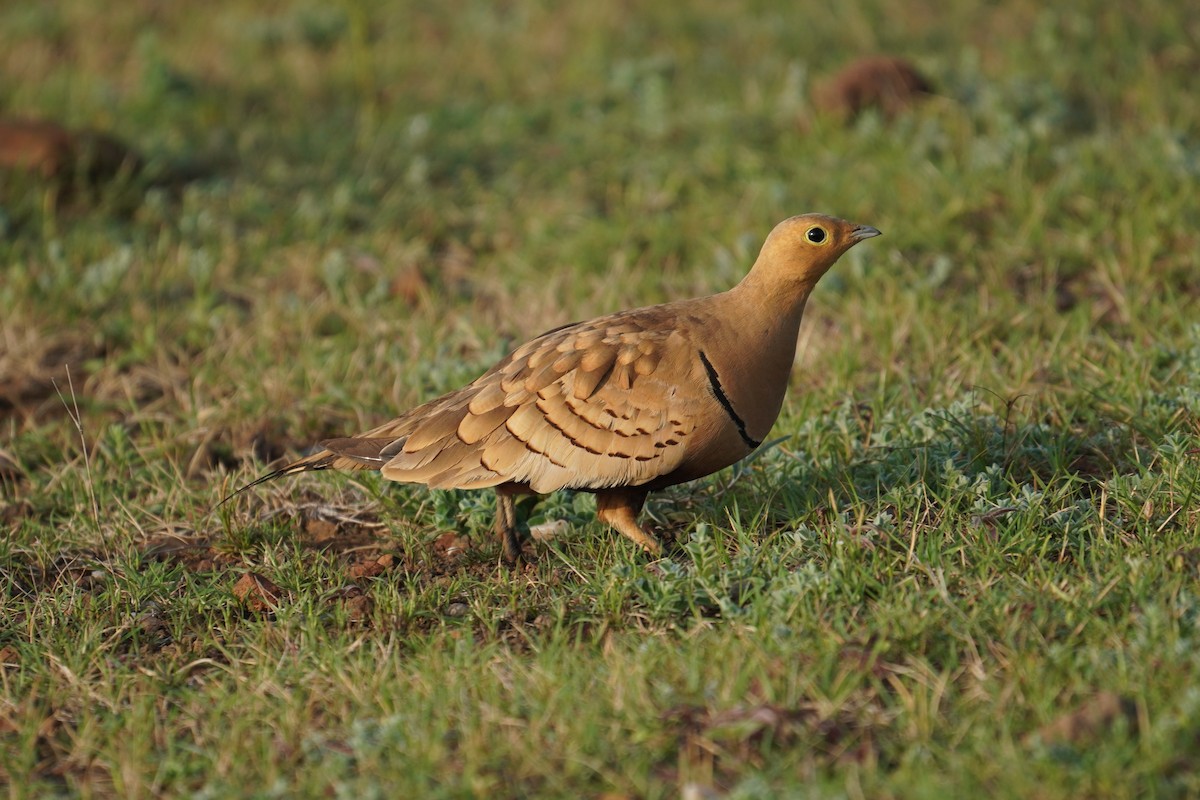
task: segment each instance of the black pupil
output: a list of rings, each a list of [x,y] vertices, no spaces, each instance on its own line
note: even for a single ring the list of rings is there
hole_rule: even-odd
[[[807,237],[809,241],[818,244],[824,241],[826,237],[825,231],[819,228],[812,228],[807,233]]]

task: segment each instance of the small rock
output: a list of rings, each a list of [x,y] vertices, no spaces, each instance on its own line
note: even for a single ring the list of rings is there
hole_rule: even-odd
[[[447,616],[456,618],[466,616],[469,611],[469,607],[466,603],[460,602],[453,602],[448,605],[445,612]]]
[[[49,120],[0,119],[0,169],[17,170],[38,173],[45,179],[66,183],[80,178],[93,185],[112,179],[122,173],[135,174],[143,167],[143,161],[139,155],[115,137],[95,131],[85,130],[71,131]]]
[[[389,553],[381,555],[377,560],[376,563],[385,569],[389,569],[393,567],[395,563],[395,556]]]
[[[338,535],[338,530],[337,525],[325,519],[317,518],[310,518],[304,521],[304,532],[313,539],[314,543],[320,544],[328,541],[334,538]]]
[[[869,108],[877,108],[890,120],[934,91],[931,82],[921,74],[911,62],[901,58],[889,56],[875,56],[857,60],[829,78],[816,84],[813,90],[813,104],[820,111],[850,120]]]
[[[398,298],[410,307],[418,306],[422,298],[429,290],[430,286],[429,281],[419,267],[415,264],[410,264],[400,270],[393,279],[389,288],[391,296]]]
[[[7,645],[0,649],[0,668],[9,668],[19,666],[19,652],[13,647]]]
[[[343,604],[349,619],[354,622],[360,622],[370,617],[374,606],[373,600],[366,595],[346,599]]]
[[[1072,711],[1058,718],[1039,729],[1036,733],[1026,738],[1026,744],[1032,743],[1034,735],[1044,744],[1075,744],[1095,738],[1114,725],[1119,718],[1126,718],[1130,731],[1136,731],[1138,722],[1136,703],[1133,699],[1108,691],[1102,691],[1079,705]]]
[[[0,526],[12,526],[15,533],[15,528],[21,520],[32,514],[32,505],[26,500],[19,500],[15,502],[0,503]]]
[[[361,562],[350,565],[346,570],[346,574],[350,579],[372,578],[383,574],[385,568],[376,561],[371,562]]]
[[[285,595],[285,591],[265,577],[253,572],[242,575],[232,589],[235,598],[245,606],[247,610],[257,613],[273,610],[279,606]]]
[[[362,588],[351,583],[333,596],[335,601],[341,604],[351,622],[361,622],[369,617],[374,607],[374,602],[371,597],[364,592]]]
[[[683,785],[680,792],[681,800],[715,800],[724,796],[718,791],[712,786],[696,782],[690,782]]]
[[[470,540],[466,537],[452,531],[447,531],[439,536],[433,543],[433,547],[435,551],[449,557],[456,557],[461,555],[470,548]]]
[[[530,536],[533,540],[544,542],[549,541],[566,534],[569,530],[569,525],[566,520],[558,519],[530,526],[529,530]]]

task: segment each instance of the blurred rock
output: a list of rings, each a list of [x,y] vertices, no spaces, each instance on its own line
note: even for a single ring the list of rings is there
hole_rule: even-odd
[[[0,668],[14,668],[20,666],[20,653],[13,647],[7,645],[0,649]]]
[[[530,526],[529,529],[530,538],[536,541],[549,541],[562,536],[569,532],[570,527],[566,520],[558,519]]]
[[[1078,707],[1044,726],[1026,739],[1026,744],[1032,743],[1035,738],[1045,745],[1078,744],[1094,739],[1113,727],[1119,719],[1124,718],[1130,731],[1136,732],[1139,724],[1135,700],[1107,691],[1102,691],[1081,703]]]
[[[78,183],[94,186],[107,182],[123,174],[131,177],[141,171],[144,161],[138,153],[115,137],[93,130],[69,130],[52,121],[9,118],[0,118],[0,169],[25,171],[37,174],[44,179],[63,185]]]
[[[707,784],[696,782],[687,782],[681,787],[680,794],[681,800],[714,800],[726,796],[713,786]]]
[[[304,532],[310,537],[314,544],[324,544],[329,542],[337,537],[339,532],[337,525],[333,522],[327,519],[316,517],[310,517],[305,519],[303,524]]]
[[[424,294],[428,291],[430,286],[429,281],[419,267],[414,263],[401,268],[391,282],[389,291],[392,296],[397,298],[410,307],[415,307],[419,305]]]
[[[363,622],[369,618],[374,609],[374,603],[370,596],[365,593],[363,589],[356,584],[351,583],[343,587],[329,598],[335,603],[341,605],[345,612],[349,621],[354,622]]]
[[[177,196],[187,184],[233,167],[234,159],[230,152],[216,151],[207,154],[150,160],[120,139],[108,133],[90,129],[71,130],[54,121],[0,117],[0,187],[5,187],[4,174],[22,174],[50,189],[54,205],[60,207],[77,206],[82,199],[84,207],[92,193],[112,185],[123,188],[132,187],[135,191],[124,193],[123,201],[111,208],[121,213],[132,213],[146,189],[153,187],[164,190],[170,196]],[[23,181],[11,181],[22,186]],[[7,198],[0,194],[0,201]]]
[[[440,535],[433,543],[433,547],[434,551],[447,557],[458,557],[465,553],[470,547],[470,539],[452,531],[446,531]]]
[[[820,111],[849,121],[869,108],[879,109],[886,118],[891,119],[932,93],[932,84],[912,63],[902,58],[887,56],[874,56],[857,60],[830,77],[816,83],[812,93],[813,105]]]
[[[366,561],[352,564],[347,567],[346,572],[347,577],[353,580],[378,577],[385,572],[385,567],[376,561]]]

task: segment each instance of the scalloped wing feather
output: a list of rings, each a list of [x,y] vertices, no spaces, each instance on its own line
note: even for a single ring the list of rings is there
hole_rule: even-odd
[[[675,471],[684,459],[697,416],[719,412],[697,372],[695,350],[678,330],[669,307],[612,316],[551,331],[519,348],[510,357],[465,388],[420,407],[396,422],[389,431],[408,438],[381,470],[387,479],[446,488],[477,488],[512,483],[543,493],[562,488],[594,489],[645,484]],[[379,438],[381,428],[370,433]]]

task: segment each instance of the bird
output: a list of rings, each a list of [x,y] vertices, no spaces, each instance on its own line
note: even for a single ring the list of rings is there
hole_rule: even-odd
[[[761,446],[781,411],[794,360],[801,318],[816,283],[849,248],[880,233],[879,229],[812,212],[788,218],[772,228],[749,272],[732,288],[718,294],[628,310],[554,328],[522,344],[468,385],[418,406],[385,423],[357,435],[320,441],[320,450],[258,478],[226,497],[222,503],[250,488],[284,476],[319,470],[377,470],[388,480],[442,489],[493,489],[497,495],[494,529],[506,564],[513,568],[524,560],[514,501],[521,494],[541,495],[564,489],[594,493],[597,518],[654,556],[663,552],[660,541],[637,521],[649,492],[704,477],[743,459]]]

